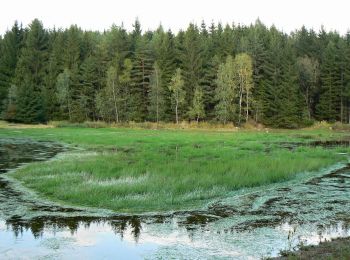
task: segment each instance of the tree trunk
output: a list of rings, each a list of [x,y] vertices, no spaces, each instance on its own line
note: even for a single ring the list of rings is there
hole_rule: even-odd
[[[158,97],[157,95],[157,100],[156,113],[156,121],[158,125],[159,122],[159,112],[158,101]]]
[[[242,103],[242,91],[240,91],[239,106],[239,125],[241,122],[241,117]]]
[[[343,98],[341,93],[341,99],[340,104],[341,102],[340,107],[340,111],[341,109],[340,114],[340,122],[343,123]]]
[[[119,123],[119,118],[117,104],[116,98],[115,87],[115,81],[113,80],[112,88],[114,103],[115,115],[115,119],[116,123]]]
[[[156,96],[157,94],[156,98],[156,120],[158,125],[159,121],[159,86],[158,75],[157,71],[155,71],[156,75],[156,89],[157,87]]]
[[[311,113],[310,108],[311,110],[310,106],[311,108],[309,97],[309,87],[307,87],[306,90],[306,102],[308,114],[308,118],[310,121],[311,117]]]
[[[239,119],[238,121],[240,126],[241,121],[242,107],[243,90],[243,85],[242,72],[239,73],[241,73],[240,78],[240,90],[239,97],[240,95],[239,100]]]
[[[175,109],[176,115],[176,124],[178,124],[178,101],[176,101],[176,105]]]
[[[69,98],[68,99],[68,111],[69,117],[69,121],[71,121],[71,108]]]
[[[69,117],[69,121],[71,121],[71,109],[70,98],[70,94],[69,89],[68,87],[67,101],[68,111]]]
[[[246,99],[246,122],[248,122],[249,112],[249,94],[247,90]]]
[[[343,84],[344,74],[342,71],[341,76],[341,81],[340,100],[341,98],[340,103],[341,103],[340,106],[340,122],[343,123]]]

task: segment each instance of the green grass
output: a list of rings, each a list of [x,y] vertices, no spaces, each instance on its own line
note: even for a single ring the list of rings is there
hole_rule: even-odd
[[[110,209],[120,212],[141,212],[175,210],[202,206],[211,199],[225,197],[231,191],[244,187],[250,187],[288,180],[300,172],[314,171],[346,159],[344,156],[338,155],[337,151],[349,152],[349,148],[340,148],[329,150],[321,148],[300,147],[292,151],[279,147],[278,142],[305,142],[315,139],[324,139],[339,138],[344,134],[325,130],[304,130],[264,132],[252,131],[224,132],[183,130],[146,130],[101,128],[97,129],[83,128],[45,128],[43,129],[0,129],[0,138],[15,137],[26,137],[42,140],[54,140],[84,148],[86,151],[71,151],[51,161],[31,164],[14,172],[12,176],[28,187],[45,197],[72,205],[89,206]]]
[[[294,252],[292,251],[281,251],[281,257],[273,258],[270,259],[287,260],[307,260],[311,259],[324,260],[346,260],[350,259],[350,236],[345,238],[340,238],[334,239],[330,241],[326,241],[322,242],[318,245],[301,246],[299,250]]]

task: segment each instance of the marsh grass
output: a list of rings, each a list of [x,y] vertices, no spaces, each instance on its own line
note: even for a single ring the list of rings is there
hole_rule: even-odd
[[[85,151],[67,152],[50,161],[30,164],[14,172],[12,176],[21,181],[24,185],[53,200],[75,205],[104,208],[122,212],[142,212],[176,210],[202,206],[211,199],[225,197],[229,192],[244,187],[252,187],[291,179],[298,173],[314,171],[346,159],[343,155],[336,154],[340,151],[348,152],[349,148],[326,149],[318,147],[299,147],[291,151],[279,147],[278,142],[305,142],[316,139],[338,138],[340,134],[324,130],[296,131],[279,131],[271,133],[246,131],[234,132],[154,130],[119,129],[103,128],[96,129],[82,128],[52,128],[50,129],[24,129],[20,132],[12,132],[7,129],[0,131],[0,137],[27,137],[44,140],[54,140],[86,148]]]

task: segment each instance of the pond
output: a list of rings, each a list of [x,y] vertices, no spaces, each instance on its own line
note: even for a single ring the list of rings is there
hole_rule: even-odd
[[[350,236],[350,167],[346,165],[339,165],[315,174],[308,178],[301,176],[292,181],[257,188],[241,190],[228,194],[227,198],[212,203],[203,209],[199,210],[147,215],[122,215],[108,212],[61,206],[39,199],[8,179],[5,173],[30,162],[47,160],[66,150],[61,144],[21,139],[0,139],[0,220],[0,257],[7,259],[37,258],[70,259],[128,259],[179,258],[204,259],[213,257],[226,259],[257,259],[268,256],[276,256],[281,250],[292,249],[301,243],[316,244],[325,239]]]

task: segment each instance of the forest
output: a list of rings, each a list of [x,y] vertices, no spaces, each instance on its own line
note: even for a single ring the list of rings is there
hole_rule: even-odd
[[[350,123],[350,33],[344,35],[321,28],[318,32],[304,27],[288,34],[273,26],[267,27],[259,20],[249,26],[237,24],[189,24],[188,28],[175,33],[160,26],[154,31],[143,31],[137,18],[130,32],[122,26],[113,25],[103,32],[82,30],[76,24],[66,29],[46,29],[40,20],[35,19],[25,28],[17,22],[0,39],[0,113],[3,120],[24,123],[45,123],[49,121],[63,120],[78,122],[102,120],[108,122],[166,122],[197,121],[232,123],[238,126],[247,122],[254,122],[273,127],[296,128],[310,125],[317,121]]]

